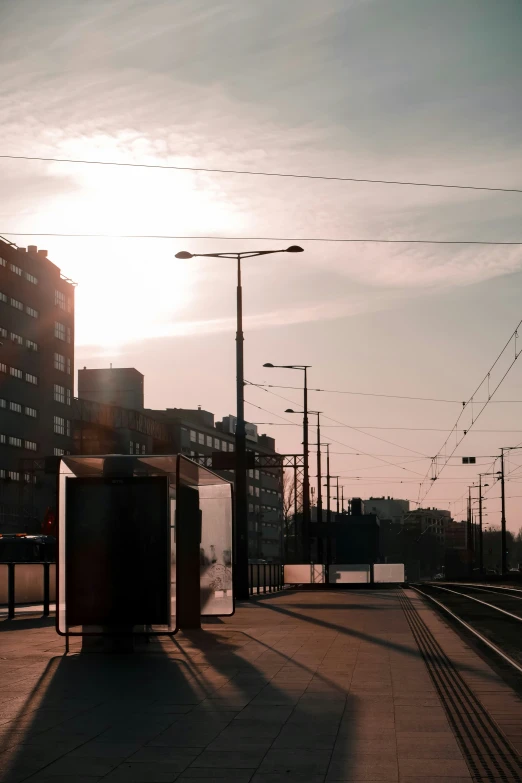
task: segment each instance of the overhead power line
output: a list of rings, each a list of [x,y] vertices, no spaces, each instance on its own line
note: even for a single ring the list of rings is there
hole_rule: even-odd
[[[351,429],[374,439],[384,442],[388,444],[413,453],[423,457],[427,455],[425,455],[413,449],[401,445],[366,432],[355,427],[350,427],[350,425],[346,425],[347,428]],[[265,392],[271,394],[295,405],[295,401],[278,394],[267,389],[261,389]],[[346,444],[341,442],[329,436],[330,440],[333,442],[351,449],[354,448]],[[323,414],[328,419],[337,423],[341,423],[334,419]],[[245,385],[253,385],[249,381],[245,379]],[[422,475],[414,471],[409,471],[418,475]],[[277,418],[284,418],[279,416],[276,413]],[[409,469],[403,468],[401,470],[407,470]],[[380,460],[385,462],[387,460]],[[270,413],[270,412],[271,411],[264,411]],[[288,421],[290,420],[286,419],[284,420]]]
[[[459,245],[504,246],[522,246],[522,241],[454,240],[416,239],[360,238],[305,237],[288,236],[281,237],[198,235],[133,234],[82,233],[68,232],[23,232],[1,231],[0,235],[22,237],[50,237],[75,238],[126,239],[187,240],[238,241],[303,242],[336,243],[366,243],[391,244]]]
[[[185,171],[254,176],[301,179],[376,184],[467,190],[513,193],[522,193],[522,188],[511,188],[488,186],[464,185],[415,181],[378,179],[340,176],[318,175],[298,173],[275,172],[241,169],[227,169],[211,167],[182,166],[178,165],[109,161],[20,155],[0,154],[0,158],[5,159],[90,165]]]
[[[342,423],[330,425],[326,424],[321,424],[321,429],[332,428],[345,428],[359,430],[381,430],[427,432],[442,432],[447,433],[449,429],[445,428],[411,427],[400,426],[352,425]],[[509,434],[522,433],[522,430],[490,429],[474,429],[474,433],[507,433]],[[282,423],[280,422],[260,422],[257,424],[268,426],[301,426],[295,422]],[[462,429],[454,429],[450,431],[456,434],[463,433],[467,433],[468,430]],[[326,416],[324,418],[331,418]]]
[[[380,397],[385,398],[438,402],[465,405],[464,401],[455,399],[439,398],[427,398],[423,397],[402,395],[378,393],[363,392],[348,390],[339,390],[316,388],[309,387],[309,391],[336,394],[342,394],[360,396]],[[275,384],[254,384],[250,384],[263,388],[272,388],[296,390],[301,391],[301,387],[277,385]],[[522,400],[491,400],[489,404],[518,403],[522,403]],[[480,404],[485,401],[474,400],[475,403]]]
[[[464,404],[454,425],[432,463],[433,475],[427,490],[421,499],[421,488],[428,478],[430,470],[429,468],[419,488],[419,500],[422,504],[430,491],[466,436],[476,423],[502,384],[520,355],[520,351],[517,352],[517,343],[518,331],[522,324],[521,319],[491,366],[468,400]],[[490,391],[490,381],[491,373],[498,363],[513,340],[514,342],[514,357],[494,388]],[[473,405],[475,401],[475,396],[487,382],[487,401],[483,403],[477,414],[474,416]],[[466,430],[457,430],[459,422],[464,412],[471,405],[472,415],[472,421]],[[444,462],[439,469],[437,463],[437,457],[441,457],[445,451],[450,439],[454,433],[457,440],[449,455],[444,457]],[[459,439],[459,432],[463,433]]]
[[[416,475],[423,475],[415,471],[414,471],[409,468],[398,466],[394,463],[381,457],[379,457],[364,452],[360,452],[362,455],[372,457],[383,463],[392,467],[398,467],[398,469],[412,473]],[[265,412],[270,413],[275,416],[281,418],[285,418],[274,413],[265,409],[260,406],[253,403],[248,400],[245,400],[245,403]],[[337,444],[345,447],[355,452],[356,450],[348,444],[334,439],[330,437],[329,440]],[[245,383],[248,384],[248,381],[245,380]]]

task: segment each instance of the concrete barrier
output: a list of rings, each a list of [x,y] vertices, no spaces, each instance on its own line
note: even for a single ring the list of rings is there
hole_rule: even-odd
[[[404,564],[374,564],[374,583],[403,583],[405,579],[405,573]]]
[[[44,565],[40,563],[15,563],[15,605],[26,604],[42,604],[44,599]],[[2,563],[0,567],[0,605],[8,605],[8,564]],[[56,566],[53,562],[49,567],[49,596],[51,603],[56,601]]]
[[[284,566],[284,580],[285,584],[325,584],[325,566],[321,564],[288,564]]]
[[[366,584],[371,582],[371,568],[369,564],[333,564],[329,566],[329,582],[332,584],[338,584],[342,583],[347,584]]]

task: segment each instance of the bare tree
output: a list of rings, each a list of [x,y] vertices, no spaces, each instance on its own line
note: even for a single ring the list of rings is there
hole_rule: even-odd
[[[282,494],[283,500],[283,515],[285,522],[294,517],[296,509],[295,494],[295,477],[293,469],[286,469],[283,474],[283,490]],[[298,490],[297,505],[297,512],[302,513],[302,499]]]

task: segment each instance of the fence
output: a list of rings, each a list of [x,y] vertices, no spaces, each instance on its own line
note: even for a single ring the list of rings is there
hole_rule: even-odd
[[[55,602],[56,564],[47,562],[39,563],[12,563],[0,563],[0,606],[7,606],[9,618],[13,618],[15,614],[15,607],[22,605],[43,605],[43,616],[49,616],[51,602]]]
[[[250,595],[272,593],[283,589],[283,566],[280,564],[255,564],[249,563],[249,591]]]

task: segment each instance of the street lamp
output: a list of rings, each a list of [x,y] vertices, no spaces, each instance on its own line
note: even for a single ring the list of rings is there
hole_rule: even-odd
[[[244,411],[244,342],[242,318],[242,302],[241,259],[250,258],[283,252],[294,253],[303,252],[303,248],[293,245],[285,249],[277,250],[208,253],[192,253],[184,251],[177,252],[175,257],[179,259],[187,259],[202,257],[233,259],[237,261],[237,318],[236,341],[236,387],[237,405],[235,441],[235,598],[245,600],[249,599],[248,548],[248,516],[246,438]]]
[[[317,417],[317,520],[320,524],[323,520],[322,516],[322,487],[321,482],[322,478],[321,473],[321,448],[320,425],[320,416],[322,412],[316,411],[309,411],[307,412],[318,416]],[[298,411],[288,408],[284,413],[302,414],[302,411]]]
[[[307,377],[307,370],[311,365],[275,365],[271,363],[266,363],[262,366],[266,368],[278,368],[304,371],[303,404],[303,441],[304,463],[303,490],[303,527],[304,529],[303,554],[305,561],[309,560],[310,507],[309,467],[308,428],[308,400]]]

